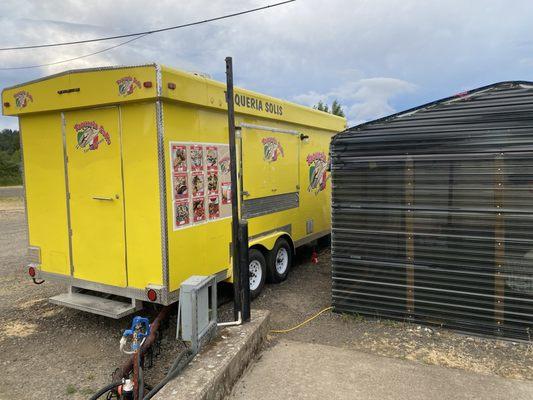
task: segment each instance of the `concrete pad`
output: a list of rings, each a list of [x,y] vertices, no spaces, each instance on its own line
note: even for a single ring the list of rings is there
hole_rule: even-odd
[[[415,400],[438,400],[473,399],[494,400],[498,399],[529,400],[533,399],[533,382],[510,380],[495,376],[482,375],[453,369],[378,356],[338,347],[282,340],[275,346],[265,351],[262,356],[241,379],[236,385],[232,394],[231,399],[316,399]]]
[[[182,372],[179,376],[167,384],[154,398],[161,400],[216,400],[224,398],[231,390],[233,386],[250,362],[261,348],[267,336],[269,329],[269,311],[253,310],[251,322],[240,326],[223,328],[218,333],[216,338],[198,355],[192,361]]]

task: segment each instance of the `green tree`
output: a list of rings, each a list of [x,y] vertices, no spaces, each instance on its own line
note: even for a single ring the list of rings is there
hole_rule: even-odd
[[[22,183],[21,170],[20,166],[21,164],[21,157],[19,137],[19,132],[15,130],[5,129],[0,132],[0,186],[11,185],[19,185]]]
[[[325,112],[329,112],[328,105],[324,103],[321,101],[319,101],[313,108],[317,110]]]
[[[328,105],[328,104],[321,101],[318,102],[313,108],[320,111],[331,113],[334,115],[339,115],[337,116],[345,117],[345,116],[344,112],[340,103],[335,99],[332,104],[331,108],[331,112]]]
[[[335,99],[332,104],[332,109],[331,113],[338,116],[345,117],[345,114],[340,103]]]

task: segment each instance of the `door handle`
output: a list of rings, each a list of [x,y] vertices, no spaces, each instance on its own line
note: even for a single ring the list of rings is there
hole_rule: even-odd
[[[94,197],[91,198],[95,200],[108,201],[113,201],[113,198],[111,197],[94,196]]]

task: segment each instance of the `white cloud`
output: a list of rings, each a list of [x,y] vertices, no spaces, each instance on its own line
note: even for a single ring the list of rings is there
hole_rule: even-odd
[[[293,97],[294,101],[307,105],[312,106],[321,101],[331,104],[333,100],[337,100],[342,104],[350,126],[391,114],[397,110],[389,103],[395,97],[404,94],[411,93],[416,89],[416,85],[399,79],[382,77],[375,77],[341,82],[340,86],[326,93],[318,93],[314,91],[310,91]]]
[[[0,86],[4,87],[63,70],[90,66],[158,62],[184,69],[205,72],[220,80],[224,80],[224,56],[234,56],[236,83],[273,96],[314,104],[324,94],[344,99],[349,118],[353,123],[450,95],[462,90],[508,79],[533,79],[531,64],[533,25],[533,8],[530,0],[515,0],[510,8],[508,0],[433,0],[299,0],[288,5],[213,23],[150,36],[111,51],[66,64],[32,70],[0,71]],[[187,1],[163,0],[148,2],[144,0],[25,0],[1,0],[0,5],[0,22],[2,26],[0,46],[41,43],[133,32],[203,19],[267,4],[273,0],[205,0]],[[27,51],[0,52],[0,67],[40,64],[73,57],[99,50],[120,42],[120,41]],[[0,129],[13,119],[0,118]]]

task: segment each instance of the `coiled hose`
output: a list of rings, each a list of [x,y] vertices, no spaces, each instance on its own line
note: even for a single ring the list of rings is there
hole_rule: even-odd
[[[122,383],[120,380],[119,382],[115,382],[108,385],[102,388],[94,394],[91,396],[89,400],[96,400],[106,393],[121,385]]]

